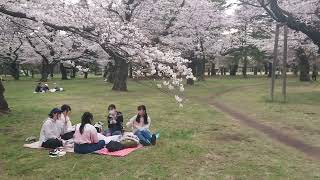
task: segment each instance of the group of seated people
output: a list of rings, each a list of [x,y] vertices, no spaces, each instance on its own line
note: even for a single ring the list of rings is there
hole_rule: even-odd
[[[40,142],[42,147],[46,148],[55,149],[63,146],[66,140],[73,139],[74,143],[74,152],[82,154],[91,153],[106,147],[106,141],[101,139],[100,137],[115,136],[120,136],[124,134],[123,121],[123,114],[117,110],[115,105],[111,104],[108,108],[108,128],[104,130],[97,129],[93,124],[94,117],[91,112],[86,112],[82,115],[80,123],[73,126],[70,120],[71,108],[69,105],[62,105],[61,109],[57,108],[52,109],[47,120],[44,121],[40,133]],[[126,125],[127,127],[132,129],[133,134],[139,139],[139,143],[145,146],[156,144],[156,135],[151,133],[149,129],[151,122],[151,120],[147,113],[146,106],[141,105],[136,109],[138,110],[137,115],[133,116]]]
[[[43,86],[42,82],[39,82],[36,87],[34,92],[36,93],[40,93],[53,92],[57,92],[62,91],[65,89],[58,87],[56,83],[53,83],[54,88],[50,89],[48,84],[44,84]]]

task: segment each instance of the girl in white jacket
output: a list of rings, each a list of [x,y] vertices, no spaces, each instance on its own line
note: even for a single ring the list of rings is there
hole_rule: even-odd
[[[138,137],[141,144],[145,146],[152,145],[150,144],[155,145],[156,143],[156,135],[151,133],[149,129],[151,123],[151,119],[147,114],[146,106],[145,105],[141,105],[137,107],[138,111],[137,115],[133,116],[126,125],[128,126],[126,127],[132,128],[134,134]]]

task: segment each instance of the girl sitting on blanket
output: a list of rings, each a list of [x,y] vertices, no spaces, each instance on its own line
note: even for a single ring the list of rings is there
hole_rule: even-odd
[[[77,124],[75,129],[74,140],[75,145],[74,146],[74,152],[77,153],[84,154],[91,153],[95,151],[99,150],[105,147],[105,141],[103,140],[99,140],[98,138],[98,134],[96,129],[92,124],[93,119],[93,115],[89,112],[85,112],[82,117],[81,122],[81,124]]]
[[[122,135],[123,127],[123,116],[121,112],[117,111],[116,106],[114,104],[110,104],[108,108],[109,115],[108,116],[108,128],[104,133],[105,136],[111,136],[118,135]]]
[[[126,127],[132,128],[134,134],[138,137],[141,144],[145,146],[154,145],[156,144],[156,135],[151,133],[149,129],[151,123],[151,119],[147,114],[146,106],[145,105],[141,105],[137,107],[138,111],[137,115],[133,116],[126,125],[128,126]]]
[[[47,148],[54,149],[63,146],[63,144],[61,138],[60,139],[61,134],[61,130],[60,126],[57,121],[60,119],[61,113],[63,111],[59,110],[61,109],[56,108],[52,109],[47,120],[43,123],[40,133],[40,137],[39,140],[41,144],[42,147]]]
[[[61,127],[61,130],[63,135],[60,137],[64,140],[67,140],[72,139],[75,131],[74,126],[73,127],[70,119],[71,111],[71,107],[69,105],[65,104],[61,106],[61,110],[62,112],[59,121],[58,121]]]

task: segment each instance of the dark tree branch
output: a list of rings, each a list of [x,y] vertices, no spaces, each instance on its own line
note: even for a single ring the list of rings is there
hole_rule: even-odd
[[[8,9],[5,9],[4,5],[1,5],[0,8],[0,12],[7,15],[14,17],[20,18],[23,19],[27,19],[37,22],[36,18],[34,17],[29,17],[24,13],[17,12],[6,10]]]
[[[80,36],[81,37],[90,41],[98,43],[103,49],[106,52],[110,55],[121,59],[125,59],[128,57],[128,53],[121,49],[106,43],[101,44],[99,41],[99,37],[96,36],[80,29],[76,27],[70,26],[57,25],[49,22],[37,20],[35,17],[29,17],[27,14],[8,10],[3,5],[1,6],[0,7],[0,13],[1,13],[14,17],[23,19],[27,19],[37,23],[41,23],[45,26],[47,26],[56,30],[59,30],[69,32]],[[43,57],[43,55],[38,51],[35,52]],[[28,38],[28,42],[32,44],[34,48],[35,47],[30,40]]]
[[[120,19],[123,23],[124,21],[124,19],[119,12],[113,9],[112,8],[113,2],[111,2],[108,6],[108,8],[105,8],[101,6],[101,7],[107,11],[115,13]]]
[[[7,10],[4,5],[1,5],[0,8],[0,13],[2,13],[10,16],[13,17],[24,19],[27,19],[37,23],[41,23],[45,26],[47,26],[56,30],[66,31],[69,32],[79,35],[84,38],[89,40],[97,42],[97,40],[98,38],[92,34],[89,33],[85,31],[83,31],[79,28],[73,26],[69,26],[57,25],[49,22],[43,21],[41,21],[35,18],[36,17],[29,16],[25,13],[18,12]]]
[[[240,0],[241,3],[257,7],[262,7],[272,18],[278,22],[287,24],[289,28],[293,29],[294,30],[299,31],[307,35],[313,42],[313,43],[319,47],[319,49],[318,53],[320,53],[320,32],[315,26],[309,25],[303,22],[303,20],[297,18],[291,13],[280,8],[278,4],[278,0],[268,0],[268,2],[265,2],[265,0],[257,0],[260,5],[254,4],[249,2],[245,0]],[[319,8],[316,12],[316,14],[320,11]]]
[[[48,61],[46,56],[44,55],[39,51],[38,51],[36,47],[31,40],[30,37],[26,36],[28,37],[26,37],[27,41],[36,53],[42,57],[44,59],[42,60],[46,60],[49,64],[49,61]]]
[[[240,1],[242,5],[248,5],[259,8],[263,7],[260,3],[258,4],[251,3],[245,0],[239,0],[239,3]]]
[[[278,0],[270,0],[270,8],[271,10],[277,18],[277,21],[280,22],[285,23],[292,29],[298,31],[300,31],[308,36],[319,48],[319,54],[320,52],[320,31],[316,29],[316,28],[312,26],[302,22],[301,20],[297,19],[291,15],[286,13],[280,8],[278,4]]]
[[[22,40],[21,39],[20,37],[19,40],[20,44],[19,45],[13,53],[15,55],[14,64],[16,62],[19,57],[17,53],[17,52],[21,47],[23,44]]]

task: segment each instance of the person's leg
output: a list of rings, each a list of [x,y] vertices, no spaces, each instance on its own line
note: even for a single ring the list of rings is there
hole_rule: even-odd
[[[99,133],[98,134],[98,139],[100,140],[104,140],[105,142],[105,144],[107,144],[111,141],[115,141],[119,142],[121,139],[121,135],[108,136],[108,137],[105,136]]]
[[[153,134],[148,130],[144,130],[141,132],[143,136],[147,139],[148,139],[149,142],[153,145],[157,144],[156,143],[156,139],[157,139],[155,134]]]
[[[101,149],[104,148],[105,144],[105,141],[104,140],[100,140],[98,143],[94,144],[75,144],[74,149],[75,153],[84,154],[92,153],[93,152]]]
[[[88,149],[88,153],[91,153],[95,151],[99,150],[105,147],[105,141],[104,140],[100,140],[98,143],[94,144],[89,144]]]
[[[113,131],[111,134],[112,136],[117,135],[122,135],[122,132],[120,131]]]
[[[69,132],[61,136],[61,139],[66,140],[72,139],[75,132],[76,131],[73,131]]]
[[[88,152],[88,144],[75,144],[74,147],[74,152],[76,153],[83,154],[87,154]]]
[[[55,149],[59,147],[62,147],[63,146],[62,141],[61,141],[57,139],[48,139],[47,141],[42,143],[42,147],[46,148]]]
[[[152,137],[152,133],[148,130],[142,130],[141,132],[142,136],[143,136],[148,140],[150,141]]]
[[[110,129],[106,129],[108,130],[105,130],[102,134],[105,136],[111,136],[111,132]]]
[[[142,145],[147,146],[151,144],[151,142],[147,139],[145,137],[142,132],[142,131],[137,130],[139,131],[135,132],[135,134],[139,139],[139,141]]]

